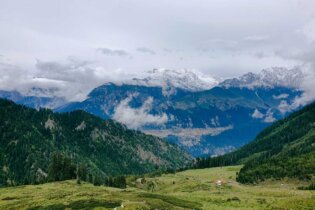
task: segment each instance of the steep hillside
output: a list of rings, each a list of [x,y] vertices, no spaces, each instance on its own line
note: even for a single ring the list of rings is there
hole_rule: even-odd
[[[124,174],[149,172],[159,168],[177,168],[182,167],[191,160],[190,156],[181,150],[176,146],[170,144],[158,138],[136,131],[130,130],[118,123],[109,120],[105,121],[88,113],[81,111],[76,111],[64,114],[54,114],[51,110],[41,109],[39,111],[23,106],[17,105],[10,101],[0,99],[0,185],[34,183],[47,174],[48,166],[51,161],[52,154],[57,151],[62,152],[69,156],[75,163],[87,165],[90,172],[102,176]]]
[[[201,168],[218,166],[222,165],[245,164],[238,175],[237,180],[244,183],[252,183],[262,181],[271,178],[280,179],[285,177],[302,179],[307,180],[314,180],[315,176],[315,102],[299,111],[292,114],[288,117],[275,123],[261,132],[254,141],[246,145],[237,151],[215,158],[198,159],[197,167]]]

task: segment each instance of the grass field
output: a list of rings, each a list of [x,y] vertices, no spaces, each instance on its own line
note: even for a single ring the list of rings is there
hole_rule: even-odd
[[[261,209],[315,209],[315,191],[310,191],[296,190],[297,186],[306,184],[295,181],[271,181],[254,186],[242,185],[235,182],[235,173],[240,170],[240,166],[227,167],[195,170],[190,170],[174,174],[169,174],[154,178],[145,178],[142,183],[130,179],[128,189],[118,189],[101,186],[97,187],[87,183],[83,183],[79,185],[74,181],[68,181],[38,185],[33,185],[5,188],[0,188],[0,209],[45,209],[49,210],[66,209],[172,209]],[[223,184],[220,186],[216,186],[216,180],[222,180]],[[124,208],[120,207],[122,204]]]

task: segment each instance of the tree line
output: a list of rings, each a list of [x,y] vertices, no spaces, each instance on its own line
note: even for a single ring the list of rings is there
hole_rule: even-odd
[[[79,185],[82,181],[89,182],[96,186],[104,185],[106,186],[120,188],[126,188],[126,180],[125,176],[112,176],[106,177],[108,176],[94,174],[89,172],[88,166],[84,164],[75,164],[73,160],[70,157],[63,153],[57,152],[52,155],[51,162],[48,168],[48,172],[46,181],[48,182],[68,180],[72,179],[76,179]],[[41,182],[45,182],[45,178],[44,180]]]

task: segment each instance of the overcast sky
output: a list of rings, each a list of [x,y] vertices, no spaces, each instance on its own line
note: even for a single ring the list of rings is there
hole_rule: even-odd
[[[185,68],[198,70],[204,73],[220,77],[230,77],[239,75],[249,71],[257,72],[264,68],[275,66],[292,67],[296,65],[313,65],[315,58],[315,0],[309,0],[157,0],[75,0],[29,0],[25,1],[7,0],[0,0],[0,88],[16,86],[35,77],[35,82],[58,83],[65,86],[73,80],[88,89],[113,75],[118,76],[158,68],[180,69]]]

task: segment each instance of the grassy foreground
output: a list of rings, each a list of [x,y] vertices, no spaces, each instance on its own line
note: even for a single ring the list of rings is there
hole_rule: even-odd
[[[227,167],[195,170],[190,170],[174,174],[169,174],[154,178],[147,178],[141,183],[138,181],[130,181],[130,186],[126,189],[118,189],[100,186],[96,187],[91,184],[85,183],[79,185],[74,181],[68,181],[44,184],[42,185],[31,185],[7,188],[0,188],[0,209],[45,209],[49,210],[66,209],[172,209],[314,209],[315,205],[315,191],[310,191],[296,190],[297,186],[303,185],[303,183],[288,181],[268,182],[255,186],[241,185],[235,181],[235,173],[240,170],[240,166]],[[222,180],[222,186],[216,186],[216,180]],[[124,208],[120,207],[123,203]]]

